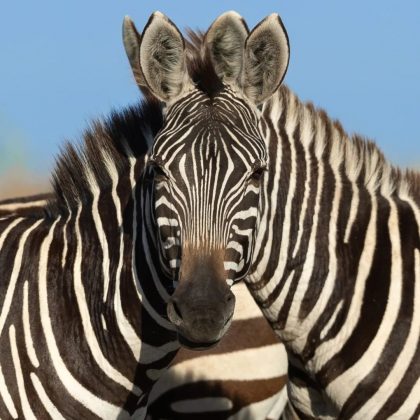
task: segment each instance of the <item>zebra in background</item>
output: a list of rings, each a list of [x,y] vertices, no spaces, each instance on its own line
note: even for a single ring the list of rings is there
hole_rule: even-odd
[[[201,352],[191,351],[181,347],[171,364],[151,389],[148,401],[147,418],[154,419],[168,418],[173,419],[228,419],[236,420],[253,418],[277,420],[283,411],[287,399],[286,390],[287,358],[283,345],[279,343],[243,283],[233,287],[237,305],[229,334],[221,342],[217,347]],[[54,194],[39,194],[34,196],[11,199],[0,201],[0,218],[21,216],[34,217],[45,216],[49,202],[54,199]],[[249,367],[244,371],[243,365]]]
[[[148,392],[175,355],[179,346],[173,326],[166,318],[165,309],[170,289],[156,257],[150,222],[151,216],[146,201],[148,186],[143,186],[142,177],[147,142],[145,137],[158,131],[156,118],[148,116],[151,108],[137,107],[112,116],[107,122],[97,123],[85,133],[83,151],[77,151],[71,146],[59,157],[54,177],[54,197],[44,209],[30,214],[16,214],[0,218],[0,369],[0,417],[5,418],[129,418],[132,413],[137,418],[145,417]]]
[[[247,279],[250,289],[273,328],[286,344],[290,366],[289,395],[300,417],[332,418],[412,419],[420,417],[420,192],[420,175],[411,171],[404,172],[392,167],[374,144],[358,136],[349,137],[338,122],[332,120],[322,111],[302,102],[286,88],[281,88],[264,108],[261,124],[271,153],[269,174],[265,182],[260,222],[264,229],[259,232],[252,268]],[[278,232],[279,240],[273,242],[272,232]]]
[[[357,136],[349,137],[339,124],[309,104],[303,104],[285,87],[279,87],[286,71],[289,57],[289,42],[280,18],[273,15],[265,19],[250,34],[241,17],[229,12],[216,20],[193,55],[178,31],[158,14],[149,23],[150,33],[136,38],[134,27],[130,26],[131,62],[138,82],[168,104],[166,127],[156,138],[148,164],[154,167],[156,182],[155,204],[162,247],[178,270],[177,286],[168,306],[168,314],[184,341],[202,346],[203,336],[209,341],[219,339],[226,329],[224,324],[230,313],[229,302],[213,306],[192,289],[199,286],[206,290],[219,287],[224,278],[222,265],[228,273],[228,284],[243,277],[273,328],[285,343],[290,363],[289,397],[293,405],[286,415],[307,418],[418,418],[420,414],[420,174],[391,167],[374,144]],[[215,326],[197,334],[198,314],[211,308]],[[204,67],[207,75],[194,78],[194,70]]]

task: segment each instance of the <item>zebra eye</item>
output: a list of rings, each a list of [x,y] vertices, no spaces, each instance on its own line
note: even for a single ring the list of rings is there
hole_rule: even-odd
[[[258,183],[261,179],[263,175],[266,170],[264,167],[260,167],[253,171],[250,177],[251,180],[258,181]]]
[[[160,180],[165,180],[169,179],[169,177],[162,167],[156,164],[154,165],[153,166],[153,170],[155,179],[159,181]]]

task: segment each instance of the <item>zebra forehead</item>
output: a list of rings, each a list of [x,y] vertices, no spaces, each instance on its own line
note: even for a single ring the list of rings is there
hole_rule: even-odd
[[[178,127],[170,127],[164,128],[156,139],[152,149],[152,155],[153,159],[171,163],[175,162],[185,155],[201,161],[207,161],[216,158],[227,160],[242,162],[247,166],[252,166],[261,161],[265,162],[267,153],[265,143],[257,128],[249,125],[238,123],[234,120],[209,114],[209,116],[198,121],[188,119],[186,123],[180,123]]]
[[[265,150],[261,146],[256,148],[249,142],[236,138],[229,137],[229,133],[217,132],[203,132],[198,135],[185,140],[179,145],[172,147],[171,143],[156,150],[160,152],[151,156],[154,161],[171,172],[181,169],[188,168],[193,168],[201,173],[233,166],[237,174],[249,171],[265,165],[266,157]]]

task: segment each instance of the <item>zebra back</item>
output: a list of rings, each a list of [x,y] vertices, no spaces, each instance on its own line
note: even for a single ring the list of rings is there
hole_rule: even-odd
[[[49,199],[53,197],[51,193],[44,193],[30,196],[13,198],[0,200],[0,218],[9,217],[15,215],[27,216],[28,215],[37,216],[39,215],[43,216]]]

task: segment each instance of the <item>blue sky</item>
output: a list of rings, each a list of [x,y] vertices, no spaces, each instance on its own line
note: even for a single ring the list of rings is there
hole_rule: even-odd
[[[286,82],[301,98],[324,108],[332,117],[340,119],[347,132],[357,132],[375,140],[389,158],[396,164],[420,167],[420,132],[418,125],[420,118],[420,2],[416,0],[355,0],[348,2],[333,0],[279,0],[243,1],[236,0],[203,2],[180,0],[135,1],[131,0],[97,0],[64,2],[42,0],[35,2],[2,2],[0,9],[0,174],[14,165],[22,165],[38,175],[47,177],[54,163],[54,159],[65,139],[77,140],[89,120],[136,101],[139,95],[131,74],[121,41],[121,27],[123,16],[129,14],[141,31],[153,10],[163,11],[182,29],[186,27],[206,29],[215,18],[226,10],[236,10],[246,19],[250,27],[272,12],[280,13],[289,34],[292,55]]]

